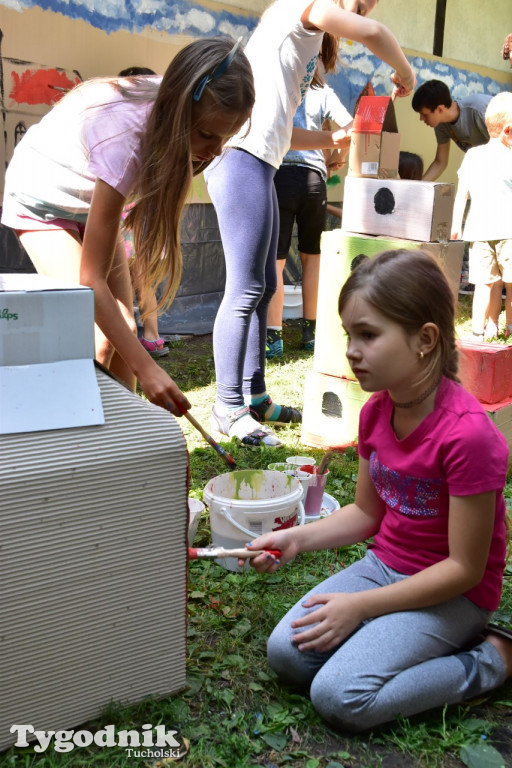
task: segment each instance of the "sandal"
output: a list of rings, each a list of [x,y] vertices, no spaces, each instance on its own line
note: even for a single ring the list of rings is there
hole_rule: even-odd
[[[249,408],[252,416],[261,423],[269,423],[275,425],[283,425],[302,422],[302,413],[298,409],[282,405],[280,406],[281,410],[278,420],[272,420],[265,417],[268,410],[273,404],[271,397],[268,394],[263,401],[257,405],[250,405]]]
[[[254,446],[258,447],[262,444],[268,447],[277,447],[282,445],[281,441],[274,435],[268,427],[260,426],[253,418],[248,405],[224,415],[217,413],[214,406],[212,409],[211,420],[212,429],[231,438],[238,437],[244,445]],[[240,423],[243,419],[248,423],[244,425]],[[233,429],[234,424],[238,426]]]
[[[151,340],[145,338],[143,335],[139,340],[142,345],[148,352],[152,357],[158,358],[166,356],[169,354],[169,348],[165,345],[165,341],[161,338]]]
[[[490,622],[485,629],[484,632],[491,632],[504,638],[512,641],[512,627],[500,625]]]

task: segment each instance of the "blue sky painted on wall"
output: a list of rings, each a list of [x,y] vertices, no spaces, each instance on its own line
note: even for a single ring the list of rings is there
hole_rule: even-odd
[[[120,30],[127,30],[136,33],[148,27],[170,34],[182,34],[197,37],[223,34],[248,39],[257,22],[257,18],[225,10],[213,11],[197,3],[181,0],[80,0],[0,0],[0,5],[15,11],[36,7],[60,13],[71,18],[82,20],[108,33]],[[378,95],[387,95],[391,93],[390,68],[368,52],[362,45],[345,41],[342,45],[341,61],[343,65],[338,74],[329,78],[330,83],[350,112],[362,88],[369,79]],[[504,88],[499,82],[464,69],[459,69],[437,61],[431,61],[420,56],[410,58],[420,83],[435,78],[445,81],[456,99],[472,93],[486,92],[493,95]]]

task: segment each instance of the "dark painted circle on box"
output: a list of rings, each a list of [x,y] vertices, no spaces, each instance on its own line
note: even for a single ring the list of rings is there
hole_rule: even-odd
[[[393,193],[389,188],[383,187],[377,191],[374,197],[374,207],[377,214],[384,215],[391,214],[395,207],[395,199]]]

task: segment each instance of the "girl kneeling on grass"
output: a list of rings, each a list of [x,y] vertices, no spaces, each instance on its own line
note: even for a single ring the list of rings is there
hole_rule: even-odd
[[[365,557],[315,587],[289,611],[272,633],[268,643],[269,663],[284,682],[308,689],[315,708],[331,724],[357,732],[397,718],[473,698],[502,684],[512,672],[512,643],[489,630],[488,621],[500,601],[506,550],[505,505],[503,495],[507,469],[508,445],[476,399],[458,383],[454,323],[454,299],[446,279],[434,259],[424,253],[397,250],[361,262],[342,288],[338,307],[348,338],[347,358],[363,389],[374,393],[361,411],[359,431],[359,470],[354,503],[317,522],[261,536],[246,546],[282,550],[282,564],[291,561],[299,552],[346,546],[371,539]],[[272,555],[259,555],[250,561],[257,571],[273,572],[279,565]]]
[[[36,125],[29,129],[17,147],[7,170],[2,223],[15,229],[38,272],[68,281],[89,286],[95,291],[96,358],[134,389],[136,377],[149,400],[179,415],[191,407],[186,397],[137,340],[129,269],[120,235],[120,219],[126,201],[134,201],[124,225],[133,231],[138,274],[153,288],[165,280],[166,288],[161,304],[168,304],[176,291],[181,275],[179,219],[194,175],[202,171],[222,150],[225,143],[248,121],[254,101],[254,81],[250,65],[239,44],[227,37],[197,40],[178,52],[163,77],[119,77],[89,81],[72,90]]]

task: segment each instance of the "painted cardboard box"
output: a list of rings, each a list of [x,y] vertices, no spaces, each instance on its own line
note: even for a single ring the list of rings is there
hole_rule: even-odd
[[[306,376],[301,440],[306,445],[324,448],[344,448],[357,442],[358,434],[359,415],[362,407],[372,393],[364,392],[357,381],[334,376],[328,376],[311,370]]]
[[[377,238],[343,231],[338,229],[323,233],[321,243],[321,254],[314,364],[315,371],[334,376],[354,378],[346,357],[346,340],[338,313],[338,301],[340,290],[353,268],[354,262],[359,256],[371,257],[385,250],[401,248],[413,249],[420,248],[429,252],[437,259],[445,274],[455,296],[458,294],[464,249],[464,243],[460,241],[452,241],[444,243],[424,242],[386,238]]]
[[[497,404],[512,396],[512,346],[496,343],[483,343],[462,340],[458,341],[459,356],[459,377],[464,387],[483,404]]]
[[[450,240],[455,190],[455,184],[395,179],[386,180],[348,176],[345,180],[342,225],[344,230],[377,236],[388,236],[425,242],[434,241],[440,242]]]
[[[385,179],[398,177],[398,169],[400,142],[394,107],[391,98],[383,96],[362,96],[359,102],[353,124],[349,157],[348,174],[352,176]]]

